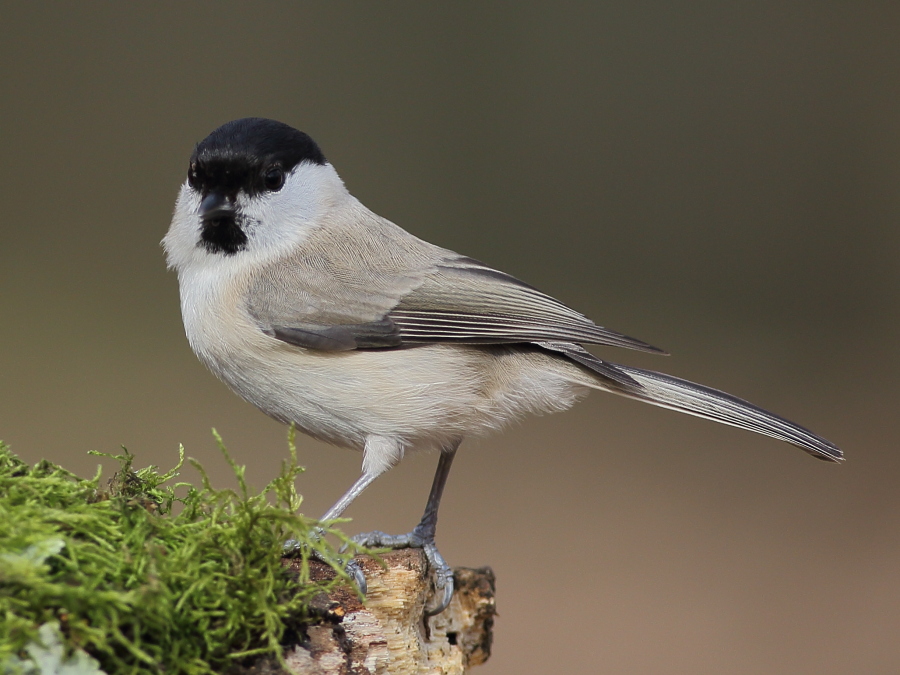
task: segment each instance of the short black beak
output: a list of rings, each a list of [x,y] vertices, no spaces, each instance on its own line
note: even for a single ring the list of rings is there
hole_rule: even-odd
[[[199,214],[202,220],[209,221],[225,218],[233,218],[235,211],[233,202],[223,194],[212,192],[207,195],[202,201],[199,210]]]

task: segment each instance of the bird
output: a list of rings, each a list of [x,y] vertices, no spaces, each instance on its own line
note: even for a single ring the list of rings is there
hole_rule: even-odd
[[[348,191],[339,175],[312,137],[282,122],[256,117],[233,120],[215,129],[195,146],[176,200],[171,224],[162,242],[169,268],[176,271],[185,333],[195,355],[228,387],[271,417],[330,444],[362,451],[361,475],[320,520],[337,519],[370,484],[413,450],[438,450],[438,464],[422,519],[409,534],[364,533],[353,538],[363,546],[421,547],[434,574],[435,601],[425,614],[437,614],[448,606],[453,592],[453,573],[434,543],[439,505],[455,454],[464,439],[498,430],[527,415],[564,411],[592,390],[605,391],[783,440],[824,461],[840,462],[844,455],[836,445],[803,427],[727,393],[655,371],[609,362],[587,351],[586,344],[664,354],[663,350],[594,323],[581,313],[511,275],[469,257],[427,242],[368,209]],[[366,593],[364,574],[351,561],[347,564],[362,593]]]

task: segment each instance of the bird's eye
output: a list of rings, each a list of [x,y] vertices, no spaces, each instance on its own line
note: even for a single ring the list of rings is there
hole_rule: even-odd
[[[284,184],[285,180],[285,175],[283,169],[278,166],[274,166],[267,169],[263,177],[265,188],[270,191],[279,191]]]

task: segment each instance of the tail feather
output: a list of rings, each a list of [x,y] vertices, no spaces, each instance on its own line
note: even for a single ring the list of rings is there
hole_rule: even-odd
[[[802,449],[817,458],[829,461],[840,461],[844,459],[843,452],[834,444],[801,426],[732,395],[715,389],[660,373],[616,364],[623,371],[640,384],[640,388],[615,383],[610,389],[620,394],[656,405],[752,431],[784,441]]]
[[[803,427],[739,398],[718,390],[661,373],[603,361],[573,344],[568,350],[561,349],[559,344],[542,346],[564,353],[571,359],[600,375],[595,381],[596,388],[643,401],[655,405],[766,435],[789,443],[822,460],[839,462],[844,459],[843,452],[834,444]]]

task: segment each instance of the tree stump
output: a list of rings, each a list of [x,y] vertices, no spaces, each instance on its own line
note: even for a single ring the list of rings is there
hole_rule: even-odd
[[[485,662],[490,654],[495,607],[494,596],[494,575],[490,568],[454,568],[455,591],[450,606],[438,616],[424,618],[425,602],[433,602],[432,580],[423,552],[419,549],[402,549],[382,555],[386,568],[368,556],[357,557],[368,579],[368,594],[364,605],[350,588],[342,587],[328,595],[324,594],[314,602],[314,609],[322,621],[306,628],[308,639],[288,652],[285,656],[290,672],[299,675],[328,675],[370,673],[389,673],[393,675],[455,675],[466,673],[469,667]],[[310,562],[313,578],[328,578],[335,573],[324,564]],[[294,560],[284,559],[285,566],[296,565]]]

